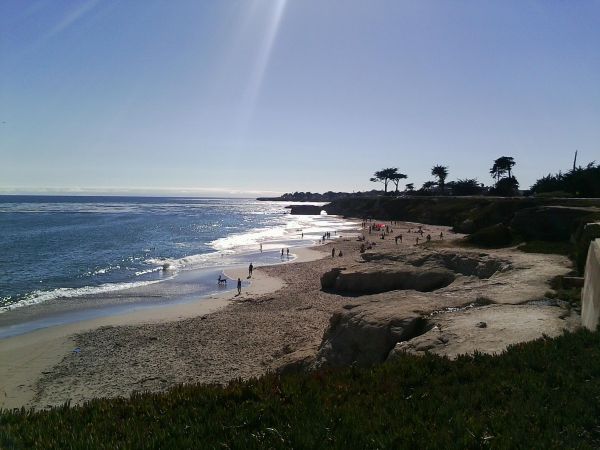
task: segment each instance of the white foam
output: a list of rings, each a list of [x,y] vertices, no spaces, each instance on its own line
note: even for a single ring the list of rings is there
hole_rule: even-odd
[[[216,251],[237,253],[258,250],[262,243],[264,250],[273,247],[270,243],[284,241],[292,241],[296,240],[300,243],[303,239],[312,239],[317,240],[326,232],[339,232],[356,228],[357,223],[332,216],[300,216],[284,215],[279,224],[268,227],[258,228],[242,233],[233,234],[213,241],[209,243]]]
[[[158,283],[163,280],[155,280],[151,281],[126,282],[120,283],[107,283],[97,286],[86,286],[78,288],[59,288],[48,291],[34,291],[25,298],[19,301],[6,306],[0,307],[0,313],[4,313],[13,309],[37,304],[54,299],[61,298],[70,298],[116,291]]]
[[[182,269],[190,269],[204,267],[217,267],[231,263],[225,257],[251,252],[258,252],[261,243],[264,250],[279,249],[281,242],[285,241],[287,247],[293,247],[293,241],[298,241],[298,245],[305,245],[307,240],[318,241],[326,231],[332,232],[332,237],[338,237],[341,232],[356,229],[358,223],[331,216],[292,216],[288,214],[279,216],[272,226],[259,228],[242,233],[233,234],[213,241],[208,244],[216,251],[208,253],[192,255],[181,258],[149,258],[145,262],[153,267],[135,272],[136,276],[163,271],[173,277]],[[48,291],[34,291],[25,298],[12,304],[0,307],[0,313],[16,308],[40,303],[57,298],[69,298],[115,291],[158,283],[168,278],[164,278],[160,280],[114,283],[107,283],[97,286],[88,286],[77,288],[60,288]],[[91,275],[102,274],[115,268],[109,267],[95,270]]]

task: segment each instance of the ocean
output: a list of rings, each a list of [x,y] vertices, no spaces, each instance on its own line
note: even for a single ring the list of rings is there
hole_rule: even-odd
[[[261,265],[282,263],[281,248],[289,248],[293,259],[293,248],[307,246],[317,242],[326,231],[334,233],[352,229],[355,224],[340,218],[326,216],[291,216],[285,208],[288,202],[263,202],[251,199],[108,197],[20,196],[0,196],[0,316],[8,312],[57,300],[79,302],[86,298],[123,290],[183,279],[186,272],[206,270],[206,274],[187,295],[203,295],[215,291],[216,276],[223,268],[249,264]]]

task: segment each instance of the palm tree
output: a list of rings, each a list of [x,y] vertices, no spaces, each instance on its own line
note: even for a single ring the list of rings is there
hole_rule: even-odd
[[[398,184],[399,180],[403,178],[407,178],[407,176],[403,174],[399,173],[397,168],[387,168],[375,172],[373,177],[369,181],[376,182],[384,182],[384,192],[387,193],[388,184],[390,180],[396,184],[396,191],[398,188]]]
[[[448,174],[448,166],[437,165],[432,168],[431,173],[432,175],[437,177],[439,181],[439,185],[442,192],[444,191],[445,179],[447,178]]]

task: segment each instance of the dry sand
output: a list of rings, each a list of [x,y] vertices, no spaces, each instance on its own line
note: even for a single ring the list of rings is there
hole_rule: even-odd
[[[251,286],[238,297],[231,293],[172,308],[160,308],[54,328],[0,341],[0,378],[4,392],[0,406],[11,408],[25,405],[40,408],[62,404],[67,401],[75,404],[97,397],[127,396],[135,391],[162,391],[179,383],[225,383],[233,379],[255,377],[304,357],[314,356],[333,313],[346,304],[361,300],[321,291],[319,278],[328,269],[355,264],[360,260],[359,244],[354,237],[347,237],[312,249],[294,250],[300,256],[296,262],[256,268]],[[403,231],[403,244],[396,245],[392,235],[383,240],[366,235],[377,243],[376,250],[415,249],[416,234],[406,234],[406,229],[417,225],[405,223],[395,227]],[[435,237],[430,245],[453,246],[452,241],[463,236],[454,234],[446,227],[425,225],[425,232]],[[232,278],[247,277],[247,268],[227,272]],[[528,324],[536,328],[535,337],[544,332],[544,321]],[[444,242],[438,241],[440,232],[445,233]],[[331,247],[336,249],[336,258],[331,257]],[[337,256],[339,249],[344,253],[342,257]]]

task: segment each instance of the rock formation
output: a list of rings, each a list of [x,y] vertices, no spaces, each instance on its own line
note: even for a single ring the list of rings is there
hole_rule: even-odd
[[[293,205],[288,208],[292,211],[289,212],[294,215],[319,215],[323,209],[321,206],[313,205]]]
[[[344,268],[336,268],[321,276],[321,287],[329,292],[355,296],[354,300],[332,317],[316,356],[313,367],[354,365],[367,366],[383,362],[399,351],[421,352],[427,350],[452,356],[478,349],[491,352],[502,351],[509,343],[541,337],[545,330],[552,330],[553,335],[561,333],[563,328],[572,329],[574,322],[568,319],[568,310],[547,304],[546,294],[550,289],[548,281],[571,271],[567,258],[556,255],[528,254],[510,249],[485,252],[460,249],[427,251],[403,248],[393,252],[367,252],[361,255],[362,261]],[[542,306],[533,306],[522,303],[537,301]],[[598,249],[600,265],[600,245]]]
[[[585,271],[584,286],[582,293],[582,325],[595,332],[597,327],[600,315],[600,239],[596,239],[591,242],[589,247]]]

